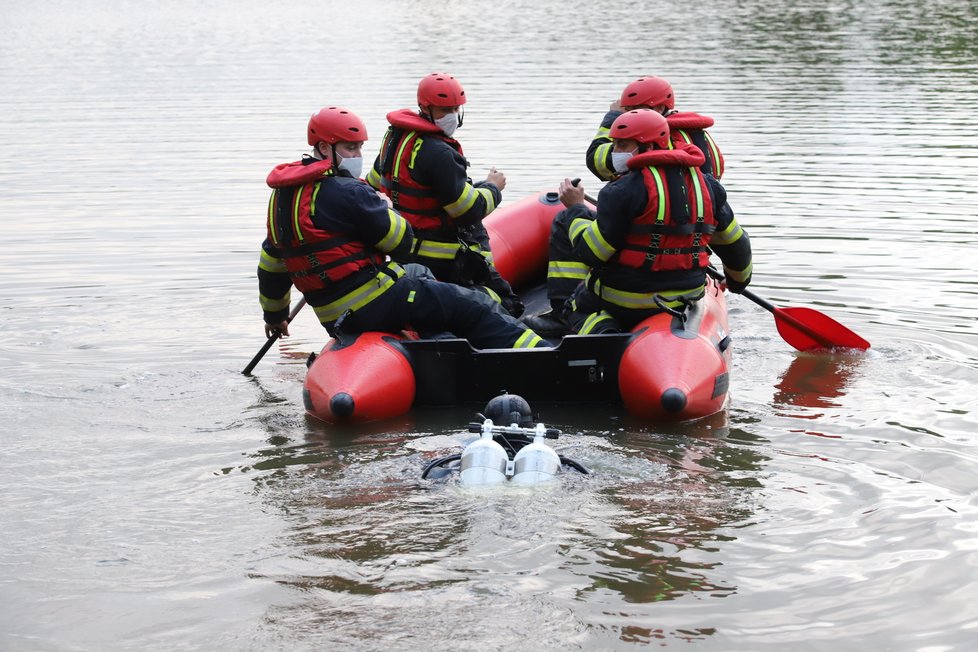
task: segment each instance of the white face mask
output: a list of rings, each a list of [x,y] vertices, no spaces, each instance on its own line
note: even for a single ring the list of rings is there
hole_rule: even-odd
[[[619,174],[623,174],[628,171],[627,162],[629,159],[633,157],[635,152],[612,152],[612,165],[615,171]]]
[[[442,117],[434,120],[434,123],[441,129],[445,136],[451,137],[457,128],[458,126],[458,114],[454,113],[450,113]]]
[[[337,155],[340,160],[336,167],[341,170],[346,170],[349,174],[355,178],[360,178],[362,172],[363,158],[359,157],[341,158]]]

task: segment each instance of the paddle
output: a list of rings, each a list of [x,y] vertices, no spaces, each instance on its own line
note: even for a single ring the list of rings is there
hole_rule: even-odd
[[[864,350],[870,348],[870,343],[862,337],[827,315],[811,308],[801,307],[780,308],[745,289],[740,294],[762,307],[774,315],[778,332],[788,344],[801,351],[811,351],[829,348],[850,348]],[[706,268],[707,274],[718,281],[724,281],[724,275],[712,268]]]
[[[281,332],[277,330],[268,338],[266,342],[246,367],[242,370],[241,374],[249,375],[258,363],[272,346],[281,336]],[[306,299],[303,297],[292,310],[288,316],[286,321],[290,323],[306,303]]]
[[[778,332],[789,345],[800,351],[811,351],[828,348],[849,348],[865,350],[871,347],[869,342],[854,332],[825,314],[810,308],[800,307],[779,308],[745,289],[740,294],[773,314]],[[708,267],[705,273],[720,282],[725,280],[724,276],[716,270]],[[596,206],[598,201],[586,193],[584,198]]]

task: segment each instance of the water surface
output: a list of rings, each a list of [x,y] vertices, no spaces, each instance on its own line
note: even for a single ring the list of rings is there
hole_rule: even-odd
[[[975,6],[963,1],[658,3],[643,8],[612,2],[316,2],[226,2],[164,7],[90,0],[4,7],[0,29],[0,180],[3,186],[0,297],[0,505],[0,648],[14,650],[163,649],[389,649],[421,644],[434,649],[628,649],[641,646],[710,650],[969,649],[978,620],[972,587],[978,578],[977,481],[978,288],[974,230],[978,161]],[[419,411],[391,422],[336,429],[306,419],[300,398],[305,359],[326,337],[309,312],[248,379],[238,373],[263,342],[254,277],[270,168],[302,154],[307,116],[324,104],[344,104],[368,124],[367,157],[375,156],[387,111],[412,105],[418,78],[446,69],[463,81],[470,99],[460,137],[477,179],[495,165],[508,175],[505,202],[521,199],[576,175],[596,194],[582,155],[609,102],[640,74],[662,74],[674,83],[680,108],[714,116],[731,204],[755,245],[755,293],[781,306],[812,306],[848,325],[874,344],[867,354],[800,355],[782,341],[769,314],[741,297],[730,300],[735,359],[729,409],[702,423],[667,427],[635,423],[619,409],[541,410],[541,419],[565,431],[558,444],[595,471],[537,491],[472,492],[419,478],[425,462],[464,443],[471,410]]]

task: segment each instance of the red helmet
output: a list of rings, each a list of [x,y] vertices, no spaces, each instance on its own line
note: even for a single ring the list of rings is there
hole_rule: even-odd
[[[343,142],[362,142],[368,139],[366,127],[360,118],[350,111],[341,107],[332,106],[322,108],[311,116],[307,130],[307,140],[309,145],[314,146],[321,142],[332,144]]]
[[[417,99],[419,106],[424,107],[430,106],[449,107],[464,105],[466,101],[465,92],[459,81],[452,76],[445,73],[432,73],[422,78],[419,83],[417,91]]]
[[[666,118],[654,110],[648,109],[637,109],[621,114],[611,125],[609,136],[614,139],[632,139],[643,144],[654,144],[664,149],[669,147],[670,137],[670,129]]]
[[[644,76],[627,85],[620,97],[619,104],[624,107],[665,105],[667,109],[674,109],[675,104],[673,90],[669,82],[662,78],[653,76]]]

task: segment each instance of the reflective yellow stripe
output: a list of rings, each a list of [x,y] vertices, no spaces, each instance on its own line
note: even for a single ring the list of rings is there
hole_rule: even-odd
[[[606,241],[601,233],[596,220],[590,223],[583,233],[583,238],[588,247],[597,258],[603,262],[607,261],[616,253],[616,249]]]
[[[275,223],[276,211],[276,205],[278,200],[279,190],[276,189],[272,191],[269,201],[268,212],[268,217],[269,231],[273,244],[278,245],[276,222]]]
[[[698,299],[702,297],[705,292],[705,284],[693,289],[681,290],[659,291],[647,293],[630,292],[603,285],[600,279],[596,279],[591,290],[602,299],[608,302],[623,308],[644,310],[659,309],[654,297],[658,296],[663,304],[668,307],[677,307],[683,304],[680,298]]]
[[[469,249],[477,253],[487,260],[490,264],[494,262],[493,256],[491,251],[482,250],[480,244],[471,244],[471,243],[467,245]]]
[[[294,234],[300,243],[304,241],[304,237],[299,225],[299,209],[302,192],[302,187],[298,188],[294,194],[293,203],[293,210]]]
[[[402,138],[397,151],[394,163],[392,176],[394,180],[398,180],[400,173],[400,165],[402,156],[404,149],[416,134],[416,132],[412,131]],[[412,158],[411,164],[413,164],[413,156]]]
[[[271,255],[262,248],[260,256],[259,268],[272,273],[287,273],[287,268],[283,259]]]
[[[412,150],[411,156],[409,162],[409,169],[414,169],[415,165],[416,158],[423,144],[423,140],[419,138],[415,140]]]
[[[290,304],[290,299],[291,289],[280,299],[273,299],[260,294],[259,295],[259,300],[262,310],[266,312],[275,312],[289,308]]]
[[[534,348],[544,340],[533,331],[529,329],[525,329],[521,336],[513,343],[512,348],[516,349],[527,348]]]
[[[388,151],[387,146],[392,133],[390,129],[388,129],[381,142],[379,150],[380,154],[366,175],[365,180],[371,187],[378,191],[382,191],[382,177],[377,168],[378,166],[382,168],[385,162],[383,154]]]
[[[743,282],[750,278],[752,273],[752,262],[743,270],[737,270],[724,266],[724,275],[737,281]]]
[[[452,217],[457,217],[463,214],[472,208],[478,198],[478,194],[475,188],[470,184],[466,182],[460,195],[455,201],[443,207],[446,212]]]
[[[483,286],[479,286],[485,293],[497,303],[501,303],[501,297],[493,290],[487,286],[481,285]]]
[[[390,227],[386,235],[376,245],[378,249],[385,252],[389,252],[396,248],[403,239],[407,231],[407,221],[392,209],[388,208],[388,216],[390,220]]]
[[[711,237],[711,243],[718,245],[727,245],[732,244],[739,240],[743,234],[743,230],[734,217],[728,227],[721,231],[715,231]]]
[[[495,199],[491,189],[487,188],[478,188],[478,193],[483,196],[486,206],[485,215],[490,214],[496,207]]]
[[[381,190],[382,178],[375,168],[371,167],[365,179],[368,184],[376,190]]]
[[[431,258],[446,260],[453,260],[456,256],[460,246],[458,242],[446,242],[430,240],[421,240],[418,244],[415,252],[417,256]]]
[[[722,177],[723,171],[722,159],[719,150],[711,136],[704,130],[704,135],[710,149],[713,159],[713,164],[712,168],[715,176],[718,180]]]
[[[590,268],[587,264],[575,261],[550,261],[548,265],[548,278],[553,278],[574,279],[583,280],[586,276]]]
[[[613,144],[609,136],[610,128],[600,127],[598,131],[592,139],[592,142],[599,140],[605,141],[596,147],[592,160],[595,169],[600,177],[605,180],[609,180],[615,176],[615,171],[608,167],[608,162],[611,158],[610,154],[613,149]]]
[[[612,320],[612,316],[606,311],[603,310],[598,312],[590,314],[585,320],[578,332],[579,335],[586,335],[592,333],[601,322]]]
[[[392,287],[396,281],[388,273],[379,272],[376,276],[340,298],[324,306],[314,308],[316,315],[322,323],[334,322],[348,310],[356,310],[366,305],[377,298]],[[387,268],[396,274],[397,278],[404,276],[404,270],[398,264],[390,263]]]
[[[569,239],[573,243],[594,220],[590,218],[574,218],[571,223],[568,230]]]
[[[697,213],[695,216],[697,222],[702,222],[704,218],[703,198],[701,184],[699,183],[698,168],[690,166],[689,171],[692,178],[692,184],[694,188],[697,206]]]
[[[321,186],[321,182],[316,182],[313,191],[311,198],[310,209],[310,216],[315,216],[316,199]]]
[[[664,201],[665,195],[666,197],[664,184],[659,171],[655,167],[650,167],[649,169],[655,181],[657,195],[659,199],[658,204],[658,211],[656,221],[660,223],[664,221],[665,215],[666,202]]]

